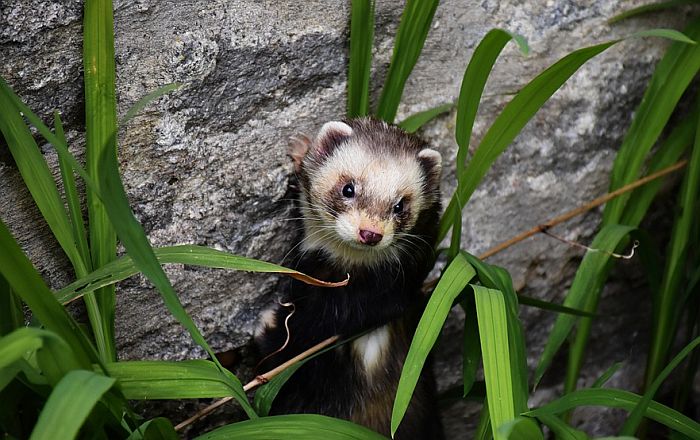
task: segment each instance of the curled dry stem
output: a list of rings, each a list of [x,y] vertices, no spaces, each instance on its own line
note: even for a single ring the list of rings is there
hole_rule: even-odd
[[[264,374],[258,376],[243,387],[246,392],[264,384],[292,365],[310,356],[332,344],[338,341],[340,336],[336,335],[328,338],[315,345],[303,352],[280,365]],[[175,430],[179,431],[212,412],[216,409],[233,399],[233,397],[226,397],[216,401],[199,411],[191,417],[175,426]]]

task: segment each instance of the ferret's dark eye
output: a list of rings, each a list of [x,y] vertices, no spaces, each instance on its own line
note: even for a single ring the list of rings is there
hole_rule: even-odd
[[[404,211],[404,203],[402,198],[398,203],[393,206],[393,213],[398,214]]]
[[[353,198],[355,195],[355,191],[354,186],[352,183],[348,183],[343,187],[342,192],[343,196],[347,198]]]

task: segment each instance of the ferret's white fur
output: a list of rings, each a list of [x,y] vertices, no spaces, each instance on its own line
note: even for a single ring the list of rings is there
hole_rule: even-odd
[[[383,358],[389,349],[391,344],[391,334],[388,325],[384,325],[358,338],[352,342],[352,347],[353,353],[360,362],[364,370],[366,378],[371,381],[374,374],[382,368],[383,362]]]

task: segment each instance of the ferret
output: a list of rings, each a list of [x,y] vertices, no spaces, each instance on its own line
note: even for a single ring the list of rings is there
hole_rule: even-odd
[[[420,288],[434,261],[433,247],[435,243],[440,209],[441,156],[422,141],[397,127],[371,118],[327,122],[314,139],[298,143],[291,153],[296,163],[300,189],[299,205],[304,234],[294,252],[295,269],[323,280],[343,280],[349,273],[349,284],[339,288],[315,287],[290,279],[284,300],[294,308],[280,306],[264,311],[255,338],[263,359],[258,371],[269,370],[331,336],[350,337],[366,331],[362,336],[308,361],[291,376],[274,401],[270,414],[314,413],[350,420],[389,437],[392,408],[401,371],[425,301]],[[434,380],[426,367],[417,385],[413,397],[395,439],[439,439],[443,435],[436,404]]]

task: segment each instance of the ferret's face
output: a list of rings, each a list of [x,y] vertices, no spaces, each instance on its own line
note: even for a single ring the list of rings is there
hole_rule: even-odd
[[[302,163],[302,179],[303,189],[302,208],[306,230],[303,246],[308,249],[322,249],[345,265],[370,264],[389,259],[399,260],[401,253],[411,253],[414,240],[426,240],[413,230],[421,213],[424,209],[436,209],[437,188],[431,188],[439,182],[440,154],[430,149],[421,149],[413,138],[395,128],[376,121],[360,120],[351,126],[341,122],[333,122],[325,124]]]

